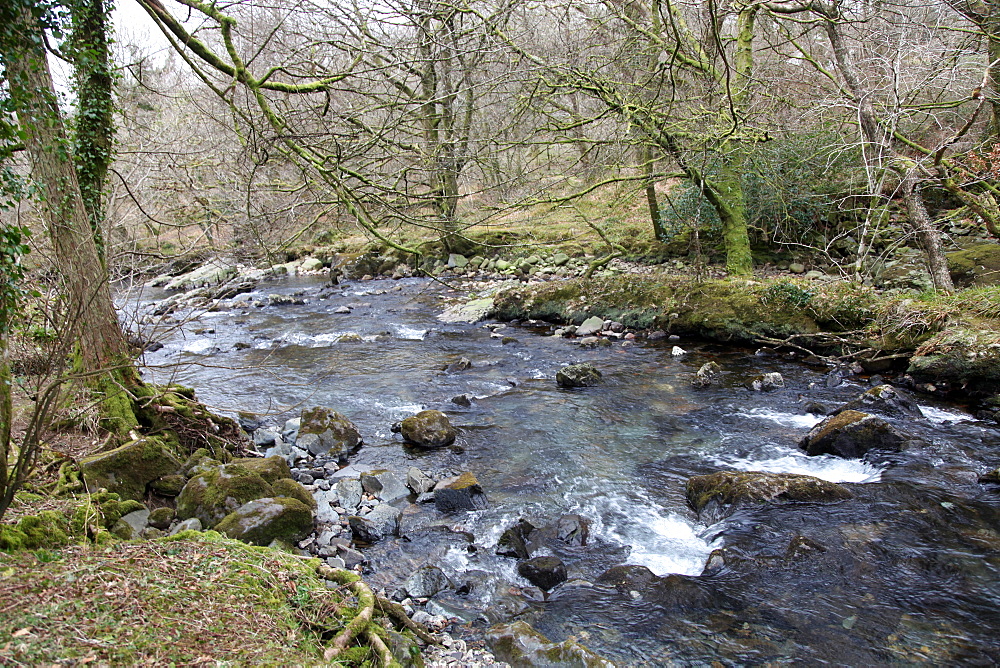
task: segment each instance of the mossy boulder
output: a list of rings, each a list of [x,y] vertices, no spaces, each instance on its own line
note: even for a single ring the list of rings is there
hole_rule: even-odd
[[[234,459],[231,463],[240,465],[257,474],[267,482],[272,485],[282,479],[291,478],[291,471],[285,458],[280,456],[275,455],[267,458],[246,458]]]
[[[454,442],[457,436],[457,432],[446,415],[440,411],[434,410],[426,410],[402,420],[400,427],[400,432],[404,439],[413,444],[427,448],[446,446]]]
[[[168,529],[175,516],[175,512],[173,508],[167,507],[162,507],[151,510],[148,520],[149,526],[162,530]]]
[[[948,267],[954,281],[957,285],[964,286],[976,285],[976,286],[1000,284],[1000,245],[993,243],[972,246],[960,251],[947,254]]]
[[[911,358],[907,373],[920,382],[931,382],[943,390],[949,386],[961,388],[965,396],[979,397],[1000,392],[1000,333],[992,329],[952,326],[938,333],[921,345]]]
[[[149,485],[149,489],[157,494],[162,496],[175,497],[179,495],[187,481],[187,478],[180,474],[170,474],[172,475],[163,476],[153,481]]]
[[[228,515],[215,526],[215,530],[231,538],[256,545],[265,546],[276,540],[295,542],[307,536],[313,530],[313,514],[310,507],[297,499],[286,497],[267,497],[254,500],[244,504]]]
[[[70,523],[64,515],[54,511],[43,511],[36,515],[28,515],[21,518],[16,525],[0,525],[0,550],[10,552],[24,549],[57,548],[67,545],[70,541]]]
[[[488,507],[488,500],[475,475],[469,471],[458,476],[440,481],[434,488],[435,507],[442,512],[451,512],[463,510],[481,510]]]
[[[518,621],[491,627],[486,634],[486,641],[494,655],[514,668],[532,668],[536,666],[572,666],[584,668],[613,668],[614,664],[604,659],[573,639],[568,639],[559,643],[554,643],[526,622]]]
[[[296,442],[296,446],[309,451],[312,455],[344,456],[361,444],[362,440],[360,433],[354,424],[343,415],[329,408],[321,407],[314,407],[302,411],[300,426]]]
[[[565,366],[559,370],[556,375],[556,381],[558,386],[567,388],[584,387],[596,385],[602,380],[602,373],[592,365],[588,363],[581,363]]]
[[[318,504],[313,495],[300,483],[290,478],[283,478],[275,481],[272,485],[273,495],[276,497],[285,497],[297,499],[314,510]]]
[[[225,517],[249,501],[273,496],[273,487],[257,473],[241,464],[227,464],[209,469],[190,479],[177,499],[177,517],[182,520],[197,517],[206,528],[212,528]]]
[[[902,392],[887,384],[882,384],[868,390],[858,397],[842,406],[836,413],[841,413],[850,410],[867,413],[877,413],[891,417],[910,418],[922,418],[923,414],[918,405]]]
[[[147,485],[163,476],[175,474],[181,470],[183,464],[163,441],[153,437],[148,437],[131,441],[115,449],[84,458],[80,463],[81,470],[91,491],[104,488],[125,498],[138,500],[143,498],[147,490]]]
[[[851,498],[852,494],[844,486],[807,475],[775,473],[723,471],[710,474],[691,477],[687,482],[686,493],[688,504],[703,519],[713,522],[724,518],[740,507],[769,502],[834,502]]]
[[[863,412],[852,410],[844,410],[838,414],[828,417],[812,428],[798,445],[810,455],[829,454],[845,458],[861,458],[870,451],[890,451],[897,452],[903,450],[911,438],[881,418]]]

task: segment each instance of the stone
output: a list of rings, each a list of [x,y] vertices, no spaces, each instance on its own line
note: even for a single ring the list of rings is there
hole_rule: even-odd
[[[337,548],[338,552],[338,556],[344,564],[344,568],[353,569],[358,566],[367,562],[367,560],[361,552],[355,549],[342,545]]]
[[[806,269],[805,265],[797,262],[789,263],[788,269],[791,273],[800,274],[805,273]]]
[[[704,388],[713,384],[716,378],[721,371],[720,365],[714,361],[710,361],[700,367],[693,377],[691,382],[694,387]]]
[[[588,318],[576,328],[576,335],[582,337],[589,336],[600,333],[604,328],[604,321],[601,317],[593,316]]]
[[[495,553],[500,556],[522,559],[528,559],[530,556],[529,537],[535,528],[531,523],[522,518],[514,525],[506,529],[499,537]]]
[[[196,516],[206,528],[212,528],[226,516],[248,502],[256,499],[273,496],[272,487],[258,474],[239,464],[229,464],[211,468],[191,478],[181,492],[177,499],[177,517],[183,520]]]
[[[425,448],[440,447],[453,443],[457,436],[457,432],[454,428],[445,414],[436,410],[425,410],[402,421],[400,427],[400,433],[406,441]]]
[[[293,418],[286,421],[283,427],[281,435],[286,442],[293,445],[296,441],[300,427],[301,422],[301,418]]]
[[[572,546],[586,546],[589,536],[590,521],[583,517],[577,514],[567,514],[560,517],[556,524],[556,537],[561,541]]]
[[[784,380],[780,373],[776,372],[768,372],[753,379],[749,385],[750,389],[754,391],[768,391],[784,387]]]
[[[417,495],[432,491],[436,483],[434,479],[424,472],[416,467],[410,467],[407,472],[407,486]]]
[[[279,456],[273,456],[265,458],[240,458],[234,459],[229,463],[239,465],[257,474],[267,482],[273,484],[279,480],[291,477],[291,471],[285,459]]]
[[[149,490],[159,495],[171,497],[178,496],[188,480],[183,475],[177,474],[171,475],[163,476],[149,483]]]
[[[339,501],[337,493],[329,491],[321,491],[314,494],[313,498],[316,504],[315,515],[318,523],[333,524],[340,521],[340,516],[335,509]]]
[[[266,546],[276,539],[294,542],[305,538],[313,530],[313,513],[309,506],[296,499],[287,497],[266,497],[246,503],[228,515],[215,526],[216,530],[231,538],[257,545]]]
[[[675,357],[683,356],[688,352],[682,348],[678,346],[673,346],[671,350],[671,355]]]
[[[690,477],[687,483],[686,492],[688,504],[705,521],[714,522],[726,517],[739,508],[744,506],[770,502],[834,502],[852,498],[850,491],[844,486],[807,475],[778,473],[722,471],[710,474]]]
[[[459,406],[468,408],[472,406],[472,394],[466,393],[452,397],[451,402]]]
[[[361,474],[360,480],[363,490],[373,495],[381,502],[388,503],[409,495],[410,491],[393,472],[386,470],[377,470]]]
[[[263,428],[259,428],[253,432],[253,441],[256,448],[260,450],[274,447],[281,438],[279,434],[271,430]]]
[[[237,421],[243,430],[249,433],[253,433],[262,428],[264,424],[264,420],[259,416],[254,413],[245,411],[239,411],[237,415]]]
[[[475,475],[470,472],[465,472],[458,476],[440,481],[434,488],[435,500],[435,507],[442,512],[451,512],[463,510],[481,510],[488,507],[488,500]]]
[[[113,528],[112,533],[117,536],[126,540],[130,540],[134,538],[138,538],[147,526],[150,513],[148,509],[143,508],[129,513],[121,517]]]
[[[282,497],[295,498],[315,511],[317,507],[317,502],[313,494],[308,491],[302,484],[289,478],[285,478],[277,481],[272,485],[272,489],[274,497]]]
[[[349,314],[352,312],[350,307],[346,306],[347,305],[343,305],[338,307],[332,311],[335,314]]]
[[[315,407],[302,411],[296,446],[306,450],[313,455],[322,455],[330,457],[344,456],[361,444],[362,438],[356,426],[343,415],[331,409],[323,407]]]
[[[829,454],[845,458],[859,458],[874,450],[899,452],[906,447],[910,437],[880,418],[866,413],[853,410],[844,410],[838,414],[828,417],[812,428],[806,436],[800,441],[799,446],[810,455]]]
[[[198,518],[189,518],[189,519],[179,522],[174,528],[169,531],[168,536],[172,536],[185,531],[203,531],[203,526],[201,522]]]
[[[123,499],[140,500],[144,498],[148,484],[164,476],[179,473],[184,464],[160,441],[155,438],[141,438],[127,443],[115,449],[83,458],[80,463],[80,467],[89,489],[95,491],[101,487],[118,494]]]
[[[402,514],[400,510],[387,504],[379,504],[365,516],[351,515],[348,519],[352,533],[356,539],[366,543],[375,543],[387,537],[397,536],[399,531],[399,521]]]
[[[924,418],[923,414],[918,405],[906,395],[889,384],[881,384],[868,390],[855,399],[843,405],[836,413],[851,410],[868,413],[876,413],[890,417],[907,418]]]
[[[559,267],[563,267],[570,261],[570,257],[566,253],[558,252],[552,258],[551,262],[553,266]]]
[[[561,387],[570,388],[591,386],[600,382],[602,378],[602,373],[589,363],[567,365],[558,371],[556,377],[557,384]]]
[[[451,583],[443,571],[435,565],[426,565],[419,568],[410,575],[402,585],[408,596],[414,598],[429,598],[449,587]]]
[[[356,478],[342,478],[336,484],[336,491],[340,501],[341,506],[351,512],[356,511],[361,502],[363,489],[360,480]]]
[[[518,573],[534,585],[546,591],[550,590],[568,579],[565,565],[559,558],[552,556],[543,556],[529,559],[518,564]]]
[[[464,268],[468,265],[469,261],[464,255],[453,253],[449,255],[447,266],[453,269],[460,269]]]
[[[459,361],[451,363],[445,366],[444,371],[452,373],[464,371],[473,367],[473,363],[468,358],[462,357]]]
[[[301,272],[315,272],[321,270],[323,267],[323,262],[316,258],[309,257],[303,260],[299,268]]]
[[[151,511],[147,521],[149,526],[162,530],[168,529],[175,516],[175,512],[173,508],[167,507],[161,507]]]

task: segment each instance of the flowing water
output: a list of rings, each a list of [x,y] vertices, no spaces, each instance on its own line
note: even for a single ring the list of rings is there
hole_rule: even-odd
[[[833,408],[867,389],[859,379],[830,382],[827,371],[740,349],[681,341],[688,354],[674,357],[671,343],[584,350],[539,324],[501,329],[517,341],[505,344],[481,324],[443,323],[438,317],[449,294],[439,285],[416,279],[354,283],[331,289],[312,279],[289,279],[260,287],[261,293],[302,294],[307,304],[224,308],[163,332],[164,348],[146,355],[147,376],[193,386],[201,399],[220,411],[253,410],[279,425],[305,407],[324,405],[346,414],[359,428],[366,442],[350,463],[403,471],[414,465],[437,476],[472,470],[488,494],[489,510],[448,516],[411,505],[403,519],[417,537],[370,550],[374,581],[388,586],[428,558],[445,568],[462,593],[441,597],[440,606],[466,619],[493,622],[521,615],[557,641],[572,635],[601,653],[624,664],[752,664],[798,660],[814,663],[989,663],[1000,658],[995,643],[1000,607],[1000,495],[976,482],[977,474],[1000,463],[1000,433],[954,406],[924,404],[925,419],[903,425],[924,441],[915,451],[868,461],[805,456],[795,444],[820,418],[805,412],[806,401]],[[775,504],[705,527],[684,503],[687,477],[718,470],[803,473],[850,485],[856,499],[836,505]],[[592,521],[589,545],[582,548],[549,548],[568,564],[570,581],[544,597],[516,574],[516,562],[492,554],[499,534],[522,517],[541,527],[570,512]],[[424,408],[443,409],[461,431],[456,446],[428,451],[405,446],[390,425]],[[585,389],[559,389],[553,379],[560,366],[588,360],[604,374],[604,383]],[[598,576],[616,563],[642,565],[661,578],[620,587],[593,585]],[[688,379],[706,361],[717,361],[725,372],[718,386],[696,391]],[[766,394],[745,389],[750,378],[771,370],[782,373],[786,387]],[[712,550],[724,549],[726,566],[701,576]],[[434,538],[415,530],[428,525],[446,527]],[[463,371],[443,370],[464,357],[473,365]],[[462,393],[474,397],[469,408],[450,402]]]

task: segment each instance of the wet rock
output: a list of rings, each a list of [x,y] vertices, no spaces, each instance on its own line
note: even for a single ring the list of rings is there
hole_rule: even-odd
[[[353,569],[357,566],[366,563],[366,559],[363,553],[350,547],[341,545],[337,549],[338,557],[343,561],[345,569]]]
[[[660,608],[679,611],[710,610],[722,607],[737,607],[737,602],[720,592],[711,584],[702,581],[697,577],[677,575],[657,576],[643,566],[631,565],[614,566],[596,579],[596,584],[613,587],[622,594],[634,599],[641,599]]]
[[[1000,485],[1000,468],[994,470],[981,475],[978,478],[978,482],[981,484],[996,484]]]
[[[602,377],[602,373],[589,363],[582,363],[565,366],[557,372],[556,379],[558,386],[567,388],[591,386],[600,382]]]
[[[356,511],[361,502],[363,489],[359,479],[351,478],[342,478],[335,486],[337,494],[340,500],[340,505],[350,512]]]
[[[560,517],[555,526],[556,536],[560,541],[572,546],[586,546],[589,535],[590,521],[583,517],[577,514],[567,514]]]
[[[791,539],[785,553],[785,560],[792,560],[803,557],[810,557],[818,553],[826,552],[828,549],[816,541],[802,535],[798,535]]]
[[[361,474],[360,480],[363,490],[373,495],[380,501],[387,503],[408,496],[410,491],[393,472],[385,470],[376,470]]]
[[[399,521],[402,514],[400,510],[386,504],[379,504],[366,515],[362,516],[354,515],[348,518],[351,530],[355,538],[366,543],[374,543],[385,538],[398,535],[399,531]]]
[[[264,428],[259,428],[253,432],[253,440],[255,447],[259,450],[264,450],[276,446],[278,441],[281,440],[281,436],[275,432]]]
[[[575,334],[580,337],[585,337],[600,333],[604,328],[604,321],[601,317],[593,316],[588,318],[581,324],[577,328]]]
[[[529,559],[518,564],[518,573],[533,584],[546,591],[550,590],[568,579],[565,565],[559,558],[552,556],[542,556]]]
[[[454,397],[450,400],[456,405],[467,408],[472,406],[472,394],[466,393]]]
[[[488,507],[488,500],[475,475],[470,472],[465,472],[459,476],[440,481],[434,488],[435,500],[435,507],[442,512],[451,512],[465,510],[481,510]]]
[[[527,520],[519,519],[517,523],[503,532],[498,540],[495,553],[500,556],[522,559],[530,558],[530,552],[528,540],[535,527]]]
[[[211,468],[191,478],[184,487],[177,499],[177,517],[183,520],[196,516],[206,528],[212,528],[225,517],[249,501],[272,496],[273,492],[271,485],[258,474],[239,464],[230,464]]]
[[[454,373],[467,370],[473,367],[472,362],[467,358],[462,357],[458,362],[456,362],[449,364],[444,367],[444,371]]]
[[[323,407],[315,407],[302,411],[300,424],[296,441],[296,447],[307,450],[311,455],[342,456],[360,445],[362,438],[356,426],[343,415],[331,409]]]
[[[425,565],[414,572],[403,584],[403,588],[411,598],[429,598],[449,587],[451,583],[443,571],[435,565]]]
[[[777,372],[770,372],[761,375],[753,379],[750,383],[749,387],[754,391],[769,391],[785,387],[782,375]]]
[[[664,331],[660,330],[656,330],[647,334],[646,339],[652,342],[659,341],[667,338],[668,334]]]
[[[434,488],[436,481],[423,471],[415,467],[410,467],[407,472],[407,486],[416,494],[422,494],[426,492],[430,492]]]
[[[160,441],[154,438],[143,438],[132,441],[112,450],[87,457],[81,460],[80,467],[84,477],[90,489],[95,490],[103,487],[110,492],[117,493],[124,499],[142,500],[148,484],[164,476],[178,473],[184,464]]]
[[[257,545],[266,546],[275,540],[298,541],[309,534],[313,527],[313,516],[311,508],[298,499],[287,497],[263,498],[246,503],[228,515],[215,526],[216,530],[232,538]]]
[[[619,565],[611,568],[597,578],[596,583],[602,585],[613,587],[624,593],[632,591],[640,591],[648,586],[656,580],[657,576],[645,566],[637,565]]]
[[[836,415],[828,417],[811,429],[798,445],[810,455],[830,454],[846,458],[860,458],[870,451],[878,450],[899,452],[904,449],[910,439],[908,436],[878,417],[865,413],[852,410],[845,410]]]
[[[687,351],[682,348],[678,346],[673,346],[671,350],[671,355],[675,357],[686,355]]]
[[[840,413],[849,410],[867,413],[875,413],[891,417],[912,418],[922,418],[923,414],[918,405],[903,393],[892,386],[887,384],[882,384],[868,390],[855,399],[843,405],[835,413]]]
[[[523,620],[490,628],[486,635],[486,641],[496,658],[507,663],[515,668],[522,668],[538,666],[570,666],[586,668],[614,668],[614,664],[604,659],[573,639],[569,639],[555,644]]]
[[[775,473],[722,471],[711,474],[691,477],[687,482],[686,493],[688,504],[699,516],[713,522],[728,516],[737,508],[754,504],[777,501],[808,502],[832,502],[852,498],[852,494],[844,486],[807,475]]]
[[[721,371],[720,365],[714,361],[710,361],[701,366],[692,379],[692,386],[700,388],[708,387],[713,384],[716,378]]]
[[[252,433],[262,428],[264,424],[264,420],[259,416],[254,413],[245,411],[238,411],[237,420],[242,429],[248,433]]]
[[[400,432],[404,439],[413,444],[428,448],[445,446],[451,444],[457,436],[457,432],[454,428],[445,414],[436,410],[426,410],[405,419],[400,423]]]

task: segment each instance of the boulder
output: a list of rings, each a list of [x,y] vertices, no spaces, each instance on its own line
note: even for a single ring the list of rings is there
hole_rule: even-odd
[[[909,418],[923,418],[923,414],[918,405],[903,393],[892,386],[887,384],[882,384],[868,390],[855,399],[845,404],[834,413],[838,414],[848,410],[866,413],[876,413],[890,417]]]
[[[572,638],[555,644],[524,621],[517,621],[512,623],[494,626],[487,631],[486,641],[496,658],[516,668],[522,668],[536,666],[571,666],[583,668],[614,668],[614,664],[602,658]]]
[[[210,468],[192,477],[184,487],[177,499],[177,517],[182,520],[194,517],[198,518],[205,528],[212,528],[225,517],[250,501],[273,496],[272,487],[261,476],[240,464],[230,464]]]
[[[589,536],[590,521],[587,519],[577,514],[567,514],[560,517],[555,526],[556,534],[556,538],[565,543],[572,546],[583,546],[587,544]]]
[[[495,552],[498,556],[510,557],[520,559],[526,559],[530,557],[529,537],[535,528],[531,523],[520,518],[516,524],[506,529],[499,538]]]
[[[556,377],[557,384],[561,387],[571,388],[576,387],[583,387],[595,385],[601,381],[602,373],[589,363],[567,365],[558,371]]]
[[[721,371],[720,365],[714,361],[710,361],[701,366],[694,376],[691,381],[692,386],[700,388],[708,387],[714,383],[716,378]]]
[[[343,478],[336,483],[336,491],[339,498],[341,507],[346,508],[350,513],[356,511],[361,501],[363,490],[360,480],[353,478]]]
[[[373,495],[380,501],[386,503],[408,496],[410,491],[393,472],[385,470],[375,470],[370,472],[361,473],[360,480],[363,490]]]
[[[798,445],[810,455],[830,454],[845,458],[860,458],[870,451],[881,450],[897,452],[903,450],[909,440],[908,436],[878,417],[854,410],[845,410],[836,415],[828,417],[812,428]]]
[[[434,488],[436,481],[424,472],[416,467],[410,467],[407,472],[407,486],[416,494],[422,494],[430,491]]]
[[[785,387],[782,375],[777,372],[769,372],[753,378],[748,387],[754,391],[769,391]]]
[[[297,447],[308,451],[311,455],[343,456],[358,446],[362,441],[361,435],[353,423],[340,413],[326,407],[315,407],[302,411],[298,434],[295,442]]]
[[[433,565],[426,565],[419,568],[410,575],[402,585],[409,597],[418,598],[429,598],[450,586],[450,581],[441,569]]]
[[[534,585],[546,591],[550,590],[568,579],[565,565],[559,558],[552,556],[542,556],[529,559],[518,564],[518,573]]]
[[[475,475],[470,472],[465,472],[459,476],[442,480],[434,487],[435,501],[435,507],[442,512],[450,512],[462,510],[481,510],[488,507],[488,500]]]
[[[234,459],[229,463],[240,465],[257,474],[267,482],[272,485],[279,480],[291,477],[291,472],[286,460],[282,457],[278,456],[272,456],[264,458],[242,458]]]
[[[178,496],[188,480],[183,475],[177,474],[171,474],[159,478],[151,482],[148,486],[150,491],[162,496],[174,497]]]
[[[116,493],[123,499],[141,500],[145,495],[148,484],[162,477],[180,472],[184,464],[168,448],[163,442],[154,438],[141,438],[127,443],[115,449],[90,456],[81,460],[80,467],[89,488],[95,491],[100,488]]]
[[[250,501],[229,514],[215,526],[216,530],[232,538],[256,545],[265,546],[277,539],[294,542],[304,538],[313,530],[313,516],[311,508],[297,499],[286,497],[267,497]]]
[[[399,521],[402,514],[400,510],[386,504],[379,504],[366,515],[362,516],[352,515],[348,519],[354,537],[362,542],[374,543],[385,538],[398,535],[399,531]]]
[[[436,410],[426,410],[403,420],[400,426],[400,432],[404,439],[413,444],[427,448],[444,446],[453,443],[457,435],[456,431],[445,414]]]
[[[576,328],[576,335],[582,337],[593,335],[601,332],[604,328],[604,321],[601,317],[593,316],[588,318]]]
[[[149,526],[162,530],[168,529],[175,516],[175,510],[169,507],[162,507],[152,510],[148,518],[148,522]]]
[[[142,509],[133,511],[121,517],[111,529],[111,533],[116,536],[125,540],[131,540],[140,536],[143,530],[147,527],[150,514],[150,510]]]
[[[314,496],[300,483],[287,477],[274,482],[272,489],[274,497],[284,497],[297,499],[307,506],[314,510],[317,508],[317,502]]]
[[[320,259],[310,257],[303,260],[299,268],[303,272],[315,272],[321,270],[323,267],[323,263]]]
[[[712,522],[717,521],[729,515],[738,508],[754,504],[778,501],[805,502],[833,502],[852,498],[852,494],[844,486],[807,475],[778,473],[723,471],[710,474],[691,477],[687,483],[686,492],[688,504],[700,517]]]
[[[195,517],[180,522],[169,531],[167,535],[172,536],[185,531],[202,531],[204,527],[199,519]]]

